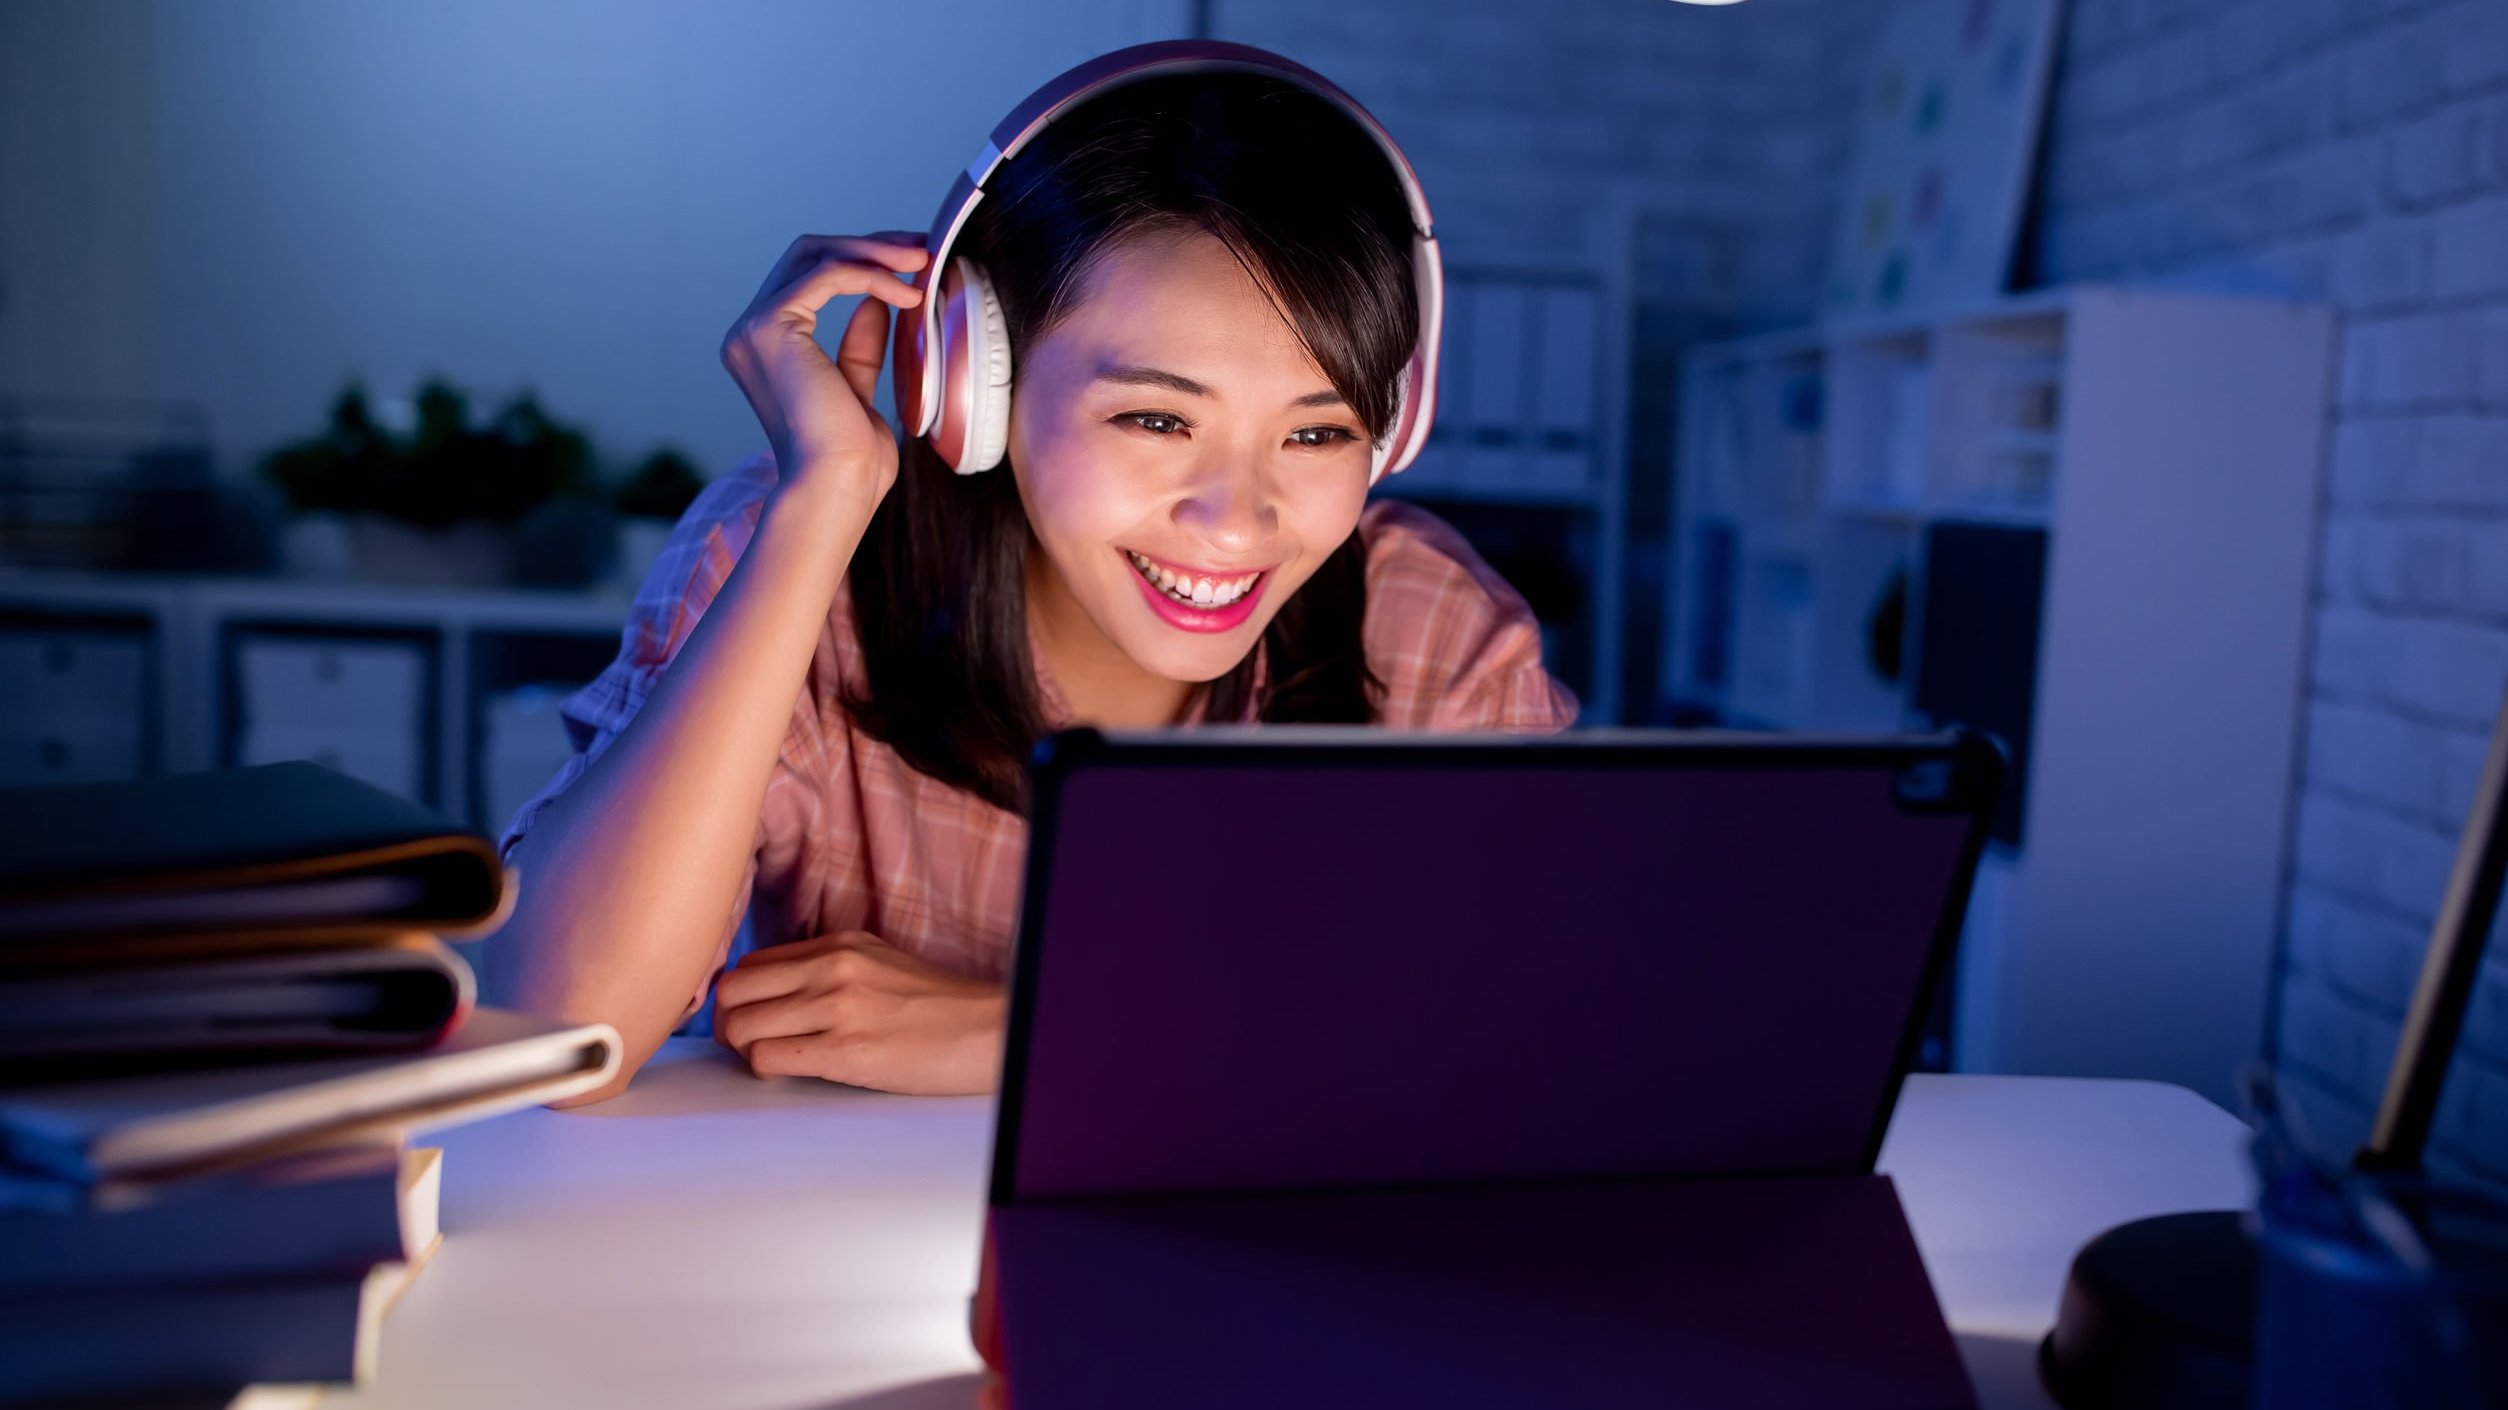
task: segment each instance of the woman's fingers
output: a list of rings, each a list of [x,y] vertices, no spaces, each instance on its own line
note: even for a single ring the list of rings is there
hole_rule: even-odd
[[[921,268],[928,258],[921,246],[927,237],[912,232],[881,232],[870,236],[846,236],[807,234],[797,237],[778,260],[761,287],[761,295],[785,285],[828,256],[870,260],[892,270],[907,272]]]
[[[808,983],[809,975],[805,963],[795,958],[756,963],[749,962],[759,951],[723,973],[716,981],[715,994],[718,1018],[727,1011],[778,998],[801,990]]]
[[[718,1008],[717,1029],[727,1044],[744,1055],[753,1044],[770,1039],[805,1036],[827,1030],[826,996],[813,994],[790,994],[776,998],[747,1004],[727,1011]]]
[[[742,1053],[752,1072],[758,1077],[797,1076],[836,1080],[841,1055],[825,1034],[756,1040]]]
[[[802,317],[814,325],[817,313],[825,304],[842,295],[866,294],[901,308],[916,307],[921,301],[921,291],[879,270],[833,255],[777,291],[761,311],[773,318]]]

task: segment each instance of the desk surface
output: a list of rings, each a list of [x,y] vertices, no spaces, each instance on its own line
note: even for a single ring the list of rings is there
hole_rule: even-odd
[[[366,1407],[774,1407],[778,1410],[964,1410],[981,1379],[965,1332],[990,1134],[991,1099],[897,1098],[800,1079],[755,1080],[708,1039],[673,1039],[620,1098],[575,1112],[527,1111],[444,1133],[443,1247],[386,1321],[378,1383],[322,1404]],[[1911,1076],[1882,1152],[1987,1410],[2050,1407],[2031,1366],[2073,1252],[2100,1229],[2145,1214],[2250,1203],[2241,1123],[2189,1090],[2148,1082],[1924,1075]]]

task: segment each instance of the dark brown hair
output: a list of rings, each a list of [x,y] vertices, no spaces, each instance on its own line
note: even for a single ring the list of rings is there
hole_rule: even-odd
[[[1399,374],[1415,342],[1419,316],[1410,267],[1408,210],[1395,175],[1365,132],[1326,100],[1275,77],[1234,72],[1163,76],[1104,93],[1057,119],[996,174],[953,250],[984,265],[1004,306],[1015,373],[1030,348],[1069,315],[1096,264],[1131,239],[1204,231],[1230,248],[1375,440],[1391,434]],[[1007,460],[987,474],[957,477],[920,438],[905,443],[898,479],[873,517],[848,573],[867,675],[842,702],[865,732],[887,743],[918,771],[1013,811],[1025,811],[1025,759],[1044,729],[1027,632],[1024,565],[1034,539]],[[1355,531],[1274,615],[1254,653],[1208,686],[1205,720],[1325,723],[1372,723],[1383,691],[1363,655],[1364,551]],[[1266,689],[1253,700],[1256,659],[1267,661]]]

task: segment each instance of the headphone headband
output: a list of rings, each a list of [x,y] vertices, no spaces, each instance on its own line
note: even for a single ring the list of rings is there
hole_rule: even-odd
[[[1418,297],[1419,337],[1403,376],[1400,411],[1377,457],[1371,480],[1406,467],[1424,442],[1433,413],[1442,317],[1442,267],[1428,203],[1411,164],[1379,122],[1344,91],[1311,69],[1266,50],[1225,41],[1167,40],[1131,46],[1085,61],[1038,88],[997,126],[985,146],[952,183],[927,238],[928,259],[913,281],[926,297],[896,320],[891,363],[901,426],[909,436],[927,436],[946,421],[964,421],[965,378],[944,396],[945,378],[960,375],[926,350],[943,348],[942,323],[950,301],[936,296],[954,245],[992,176],[1058,116],[1095,96],[1153,76],[1199,72],[1254,72],[1284,80],[1332,103],[1369,135],[1396,174],[1413,224],[1412,263]]]
[[[1369,135],[1398,175],[1418,238],[1434,238],[1432,216],[1413,168],[1381,124],[1344,91],[1317,72],[1277,54],[1244,44],[1203,40],[1167,40],[1136,45],[1083,62],[1037,90],[1002,121],[966,171],[974,186],[981,188],[1002,162],[1016,155],[1040,131],[1071,106],[1145,78],[1192,72],[1252,72],[1287,80],[1333,103]]]

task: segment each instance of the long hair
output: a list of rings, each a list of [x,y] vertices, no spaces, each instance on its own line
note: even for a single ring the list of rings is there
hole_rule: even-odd
[[[1095,264],[1133,238],[1196,229],[1219,239],[1247,270],[1375,441],[1391,434],[1399,375],[1416,341],[1419,314],[1410,266],[1408,209],[1397,180],[1367,135],[1323,98],[1268,75],[1217,72],[1136,80],[1061,116],[998,172],[955,247],[987,268],[1004,308],[1015,368],[1071,311]],[[899,476],[873,517],[847,574],[867,673],[842,700],[859,727],[923,773],[1016,813],[1026,810],[1024,760],[1045,729],[1028,640],[1024,567],[1033,537],[1008,461],[983,475],[955,476],[920,437],[904,443]],[[1208,686],[1205,720],[1368,724],[1376,718],[1383,689],[1363,653],[1364,551],[1355,530],[1274,614],[1254,652]],[[1256,660],[1265,662],[1265,689],[1254,699]]]

